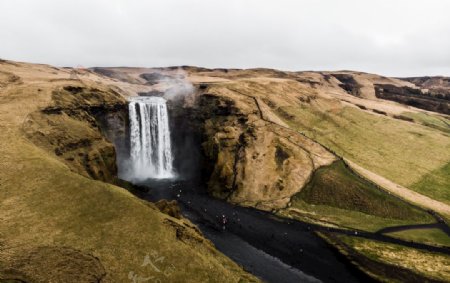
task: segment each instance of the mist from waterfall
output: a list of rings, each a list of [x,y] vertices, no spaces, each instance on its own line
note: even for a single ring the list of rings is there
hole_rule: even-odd
[[[160,97],[131,97],[129,103],[130,137],[130,155],[128,173],[127,179],[133,181],[138,180],[170,178],[174,177],[173,166],[173,160],[167,107],[165,99]]]

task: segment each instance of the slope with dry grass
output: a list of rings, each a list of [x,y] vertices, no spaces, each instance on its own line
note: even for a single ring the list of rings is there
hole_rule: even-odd
[[[101,168],[111,156],[100,153],[109,144],[95,133],[88,117],[82,111],[70,113],[71,103],[61,102],[68,108],[46,117],[38,112],[55,106],[54,94],[67,85],[82,84],[87,89],[83,93],[85,99],[115,96],[105,85],[109,82],[92,74],[83,80],[69,80],[69,72],[48,66],[8,62],[1,62],[2,82],[0,89],[0,198],[0,278],[37,282],[47,281],[70,282],[90,281],[101,282],[126,282],[135,278],[149,278],[175,282],[217,282],[258,281],[215,249],[213,245],[200,234],[195,226],[185,219],[177,219],[161,213],[154,205],[140,200],[122,188],[93,179],[85,167],[71,154],[78,153],[79,147],[66,147],[60,156],[54,149],[77,141],[82,136],[93,141],[85,149],[92,152],[95,168]],[[105,93],[92,91],[92,89],[103,89]],[[148,264],[149,259],[153,261],[155,268]],[[66,93],[64,97],[71,97]]]

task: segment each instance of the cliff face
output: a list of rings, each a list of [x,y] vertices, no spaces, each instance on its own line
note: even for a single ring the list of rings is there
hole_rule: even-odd
[[[251,206],[264,210],[271,210],[285,207],[293,195],[301,190],[317,168],[329,164],[335,160],[335,156],[318,144],[297,132],[291,130],[280,120],[272,121],[270,111],[263,101],[250,95],[243,95],[232,91],[227,86],[219,87],[210,86],[199,98],[198,107],[203,114],[204,122],[204,140],[203,147],[206,157],[209,161],[211,174],[208,181],[208,187],[211,194],[215,196],[243,206]]]
[[[102,69],[100,73],[130,83],[137,83],[137,80],[147,79],[139,84],[150,85],[155,89],[145,93],[164,95],[177,87],[177,84],[167,84],[171,77],[177,79],[185,77],[194,83],[199,73],[212,74],[205,83],[199,83],[195,101],[191,96],[183,97],[186,103],[180,103],[177,98],[169,103],[171,114],[172,139],[175,145],[175,165],[182,176],[186,176],[186,168],[194,168],[201,173],[210,193],[214,196],[244,206],[250,206],[265,210],[272,210],[286,207],[292,196],[300,191],[311,177],[313,172],[319,167],[331,164],[337,158],[319,144],[290,128],[274,111],[278,103],[287,104],[315,99],[310,87],[306,88],[293,79],[301,79],[296,75],[273,70],[240,71],[236,70],[213,70],[186,67],[182,71],[176,68],[160,69],[121,68]],[[283,98],[270,96],[266,89],[278,92],[287,85],[291,94]],[[268,78],[260,82],[250,80],[256,77]],[[199,155],[203,156],[204,162],[199,162]],[[203,144],[198,152],[198,143]],[[213,84],[207,84],[210,79]],[[205,81],[201,76],[200,81]]]
[[[407,87],[398,87],[391,85],[386,85],[378,84],[375,89],[377,98],[380,98],[395,101],[403,104],[412,106],[430,111],[441,113],[449,115],[450,113],[450,89],[430,89],[425,91],[419,88],[419,89]]]
[[[117,177],[116,155],[114,147],[101,133],[95,116],[107,115],[111,116],[111,113],[116,113],[126,108],[126,101],[122,96],[112,89],[103,87],[103,89],[87,87],[77,83],[55,88],[52,92],[51,105],[29,114],[24,122],[23,129],[24,133],[31,141],[55,155],[77,173],[98,180],[114,183]]]

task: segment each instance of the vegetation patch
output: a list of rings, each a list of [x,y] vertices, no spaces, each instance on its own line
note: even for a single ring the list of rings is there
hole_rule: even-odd
[[[363,266],[366,270],[372,269],[372,273],[381,273],[380,276],[386,281],[405,282],[448,282],[450,279],[450,256],[443,254],[425,251],[393,244],[380,242],[357,237],[352,237],[341,235],[337,236],[344,245],[340,244],[342,248],[349,247],[354,251],[363,255],[374,263],[390,263],[390,271],[378,268],[374,269],[365,261],[359,260],[359,264]],[[407,277],[397,278],[388,278],[403,270],[407,270],[408,272],[402,275]],[[427,277],[425,278],[420,278],[420,275]],[[414,278],[420,281],[413,281]],[[410,276],[410,280],[406,279]]]
[[[402,120],[410,122],[414,122],[414,119],[403,115],[394,115],[393,117],[396,119]]]
[[[449,191],[450,185],[450,162],[444,166],[432,171],[424,176],[420,181],[412,185],[411,188],[424,194],[435,198],[443,201],[450,204],[450,189]]]
[[[0,275],[9,279],[1,282],[29,282],[100,282],[106,275],[105,269],[99,259],[93,256],[71,248],[63,247],[56,247],[44,246],[28,250],[26,249],[14,254],[4,267],[0,268]],[[5,255],[0,253],[0,257],[6,257]]]
[[[297,194],[293,198],[293,204],[301,200],[307,203],[317,205],[325,205],[346,210],[356,211],[375,216],[404,220],[423,220],[428,219],[427,213],[416,208],[401,200],[394,197],[378,188],[373,184],[361,178],[350,170],[342,160],[338,160],[329,166],[318,169],[309,184]]]
[[[426,187],[415,184],[429,174],[434,175],[441,172],[436,170],[447,164],[450,160],[450,140],[449,135],[436,129],[417,124],[409,123],[383,116],[376,116],[354,107],[337,108],[324,101],[319,104],[306,107],[298,106],[285,106],[277,108],[277,114],[290,126],[331,149],[339,155],[349,159],[361,166],[394,182],[415,190],[420,193],[426,194],[438,200],[445,200],[450,201],[449,197],[436,190],[431,191]],[[427,180],[429,188],[450,188],[450,178],[429,178]]]
[[[431,114],[423,113],[404,112],[399,116],[405,117],[425,126],[442,131],[446,133],[450,133],[450,120],[440,116]]]
[[[432,228],[430,229],[416,229],[408,230],[397,232],[387,233],[387,235],[397,238],[415,242],[436,245],[445,246],[450,247],[450,237],[445,233],[441,230],[436,228]]]
[[[342,209],[326,205],[318,205],[310,204],[302,200],[292,201],[292,205],[288,208],[279,212],[280,216],[287,217],[292,217],[301,221],[318,224],[324,226],[337,227],[347,229],[356,229],[371,232],[375,232],[386,227],[398,226],[422,223],[431,223],[435,220],[426,215],[423,220],[405,220],[389,218],[385,218],[360,212],[358,211]]]

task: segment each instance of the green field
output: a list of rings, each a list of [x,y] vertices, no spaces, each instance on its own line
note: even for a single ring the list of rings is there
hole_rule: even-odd
[[[450,279],[450,257],[449,255],[425,251],[415,249],[392,244],[386,243],[355,237],[340,235],[337,237],[347,245],[356,251],[369,258],[375,261],[391,264],[396,266],[433,279],[448,282]],[[363,268],[368,268],[362,262]]]
[[[127,282],[129,271],[148,276],[154,275],[152,270],[141,266],[146,255],[156,253],[166,259],[158,266],[164,270],[174,267],[170,280],[188,282],[210,281],[237,282],[247,276],[240,267],[214,249],[214,247],[199,234],[187,220],[179,220],[160,213],[153,204],[140,200],[123,189],[73,173],[63,164],[19,137],[7,145],[14,149],[14,156],[4,154],[0,159],[0,164],[7,164],[0,174],[0,187],[7,188],[0,191],[3,221],[0,226],[0,233],[5,250],[0,250],[0,279],[4,267],[10,264],[21,265],[26,264],[29,271],[33,273],[34,278],[50,278],[59,271],[46,269],[57,260],[52,256],[36,262],[27,259],[27,255],[35,253],[41,247],[68,247],[88,253],[100,259],[105,268],[110,282]],[[187,242],[177,239],[176,233],[177,229],[182,229]],[[84,274],[84,266],[80,265],[77,273]],[[5,153],[4,147],[0,152]]]
[[[415,223],[429,223],[433,222],[433,218],[427,213],[381,190],[371,183],[361,178],[350,170],[343,161],[339,160],[329,166],[323,167],[317,170],[308,185],[292,198],[291,203],[291,207],[302,213],[291,213],[291,215],[296,216],[303,214],[308,217],[314,219],[335,224],[339,226],[370,231],[375,231],[388,226],[394,226]]]
[[[443,246],[447,246],[450,247],[450,237],[441,230],[436,228],[430,229],[420,229],[408,230],[397,232],[387,233],[386,235],[410,241],[429,244],[435,244]]]
[[[325,205],[315,205],[307,203],[301,200],[297,200],[290,206],[296,210],[285,210],[280,212],[280,216],[285,216],[292,217],[301,221],[319,224],[327,226],[335,226],[343,228],[363,230],[371,232],[375,232],[385,227],[406,225],[420,223],[431,223],[433,220],[425,215],[423,220],[416,221],[410,220],[403,220],[380,217],[356,211],[341,209]]]
[[[444,166],[433,171],[427,174],[418,182],[409,187],[412,189],[418,191],[426,195],[433,197],[449,204],[450,204],[450,162]]]
[[[433,115],[425,113],[404,112],[400,115],[405,116],[414,119],[414,121],[428,127],[434,128],[450,134],[450,120],[443,117],[437,115]]]
[[[306,105],[298,106],[278,107],[277,114],[293,128],[302,132],[333,150],[338,154],[347,158],[365,168],[406,187],[411,187],[418,192],[442,201],[450,201],[449,195],[442,192],[442,188],[450,188],[450,178],[440,177],[445,175],[448,169],[439,170],[450,161],[450,137],[444,132],[421,125],[387,117],[377,116],[352,107],[335,108],[331,110],[323,109],[323,106]],[[427,175],[426,186],[416,185]]]

